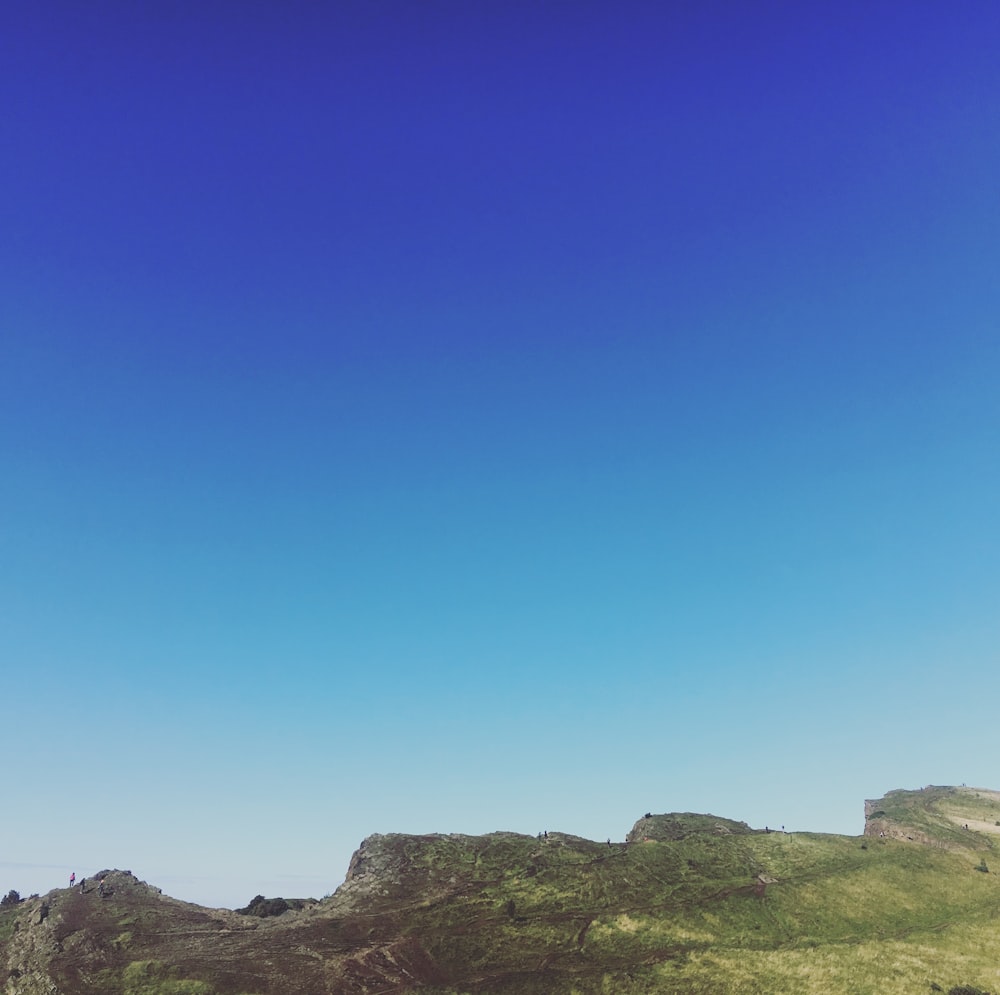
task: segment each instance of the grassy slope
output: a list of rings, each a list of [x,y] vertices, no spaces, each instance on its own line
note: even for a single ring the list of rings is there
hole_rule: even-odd
[[[869,804],[874,809],[868,816],[869,821],[878,824],[880,819],[885,819],[904,833],[908,832],[920,839],[925,837],[939,845],[963,848],[993,849],[995,835],[1000,834],[1000,793],[977,788],[929,786],[918,791],[892,791],[877,802]],[[971,835],[964,825],[978,831],[979,835]]]
[[[645,843],[612,850],[550,847],[523,855],[546,865],[531,877],[510,860],[496,883],[486,886],[474,902],[448,903],[415,916],[413,925],[438,963],[472,972],[466,987],[442,986],[434,991],[549,992],[773,992],[830,991],[887,995],[964,984],[998,988],[1000,885],[995,875],[977,872],[971,854],[902,843],[820,835],[765,835],[691,838],[675,843]],[[776,882],[762,888],[756,881],[761,872]],[[515,916],[502,916],[513,900]]]
[[[265,995],[393,993],[531,995],[678,993],[764,993],[841,992],[853,995],[901,995],[967,985],[1000,992],[1000,880],[992,870],[993,825],[1000,816],[1000,796],[974,789],[942,789],[891,793],[877,803],[878,819],[900,833],[894,838],[728,831],[711,817],[678,815],[645,820],[637,837],[659,840],[609,846],[556,833],[546,841],[507,833],[481,837],[380,837],[372,846],[378,889],[355,896],[352,909],[339,899],[263,922],[174,902],[126,880],[104,904],[70,893],[55,893],[49,926],[63,947],[51,964],[63,995],[97,991],[112,995]],[[10,948],[9,914],[0,925],[0,952]],[[911,830],[932,841],[932,846],[905,840]]]

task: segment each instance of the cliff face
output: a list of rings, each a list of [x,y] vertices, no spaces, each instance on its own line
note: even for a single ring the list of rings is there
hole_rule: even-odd
[[[473,864],[485,854],[511,847],[517,848],[533,844],[535,838],[513,833],[497,832],[478,837],[456,834],[409,835],[405,834],[374,834],[366,838],[352,856],[345,880],[329,901],[330,906],[342,910],[375,906],[419,894],[429,899],[449,894],[468,880],[470,860]]]

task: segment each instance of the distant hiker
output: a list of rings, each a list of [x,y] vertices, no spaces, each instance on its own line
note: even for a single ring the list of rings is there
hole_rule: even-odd
[[[607,844],[610,849],[612,845],[610,837],[607,840]]]
[[[544,839],[547,840],[548,838],[548,832],[546,831],[544,831]]]
[[[103,897],[105,893],[105,885],[104,878],[102,878],[99,884],[98,893],[100,897]]]
[[[86,878],[82,878],[81,880],[80,887],[80,893],[83,894],[85,893]]]
[[[72,872],[70,876],[70,888],[72,888],[75,884],[76,877],[75,872]]]

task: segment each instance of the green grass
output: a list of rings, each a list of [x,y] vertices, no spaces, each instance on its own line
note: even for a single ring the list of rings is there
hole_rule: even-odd
[[[480,887],[461,903],[461,926],[454,903],[427,910],[412,927],[417,935],[445,934],[430,947],[437,962],[493,975],[484,992],[529,991],[522,973],[532,966],[546,992],[684,993],[833,992],[890,995],[969,985],[995,991],[1000,985],[1000,883],[994,874],[976,873],[985,841],[956,826],[951,816],[995,812],[993,798],[956,797],[943,790],[932,793],[928,811],[906,798],[890,798],[885,809],[943,842],[938,846],[817,834],[695,834],[670,841],[615,846],[505,843],[501,852],[482,851],[475,860]],[[775,883],[759,887],[758,874]]]
[[[17,906],[0,911],[0,942],[4,942],[10,939],[13,935],[17,928],[18,914],[19,910]]]
[[[122,987],[123,995],[212,995],[212,986],[205,981],[176,978],[168,967],[155,959],[131,962],[122,973]]]
[[[115,937],[111,942],[111,946],[116,949],[124,950],[131,946],[133,938],[133,932],[126,930]]]

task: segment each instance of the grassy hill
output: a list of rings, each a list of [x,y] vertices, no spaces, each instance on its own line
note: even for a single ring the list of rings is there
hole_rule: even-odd
[[[267,917],[200,908],[167,898],[126,872],[107,872],[108,896],[60,889],[0,913],[0,958],[7,995],[293,995],[425,992],[429,995],[607,993],[771,993],[834,992],[887,995],[958,991],[1000,992],[1000,881],[994,869],[994,846],[1000,839],[1000,794],[980,789],[937,787],[894,792],[866,804],[865,836],[769,832],[715,816],[680,813],[644,816],[621,843],[599,843],[555,832],[542,839],[503,832],[480,837],[377,835],[365,840],[353,859],[346,883],[330,898]]]

